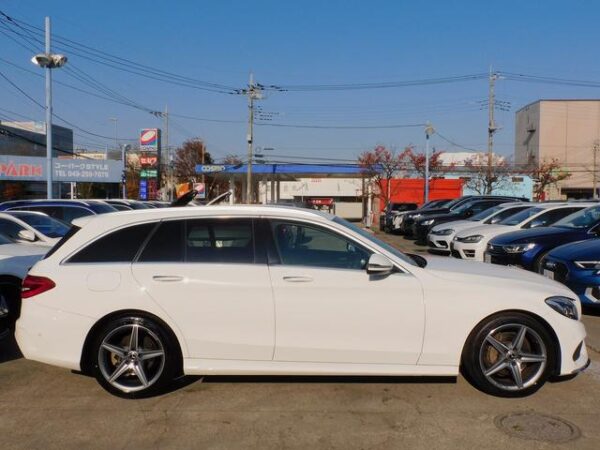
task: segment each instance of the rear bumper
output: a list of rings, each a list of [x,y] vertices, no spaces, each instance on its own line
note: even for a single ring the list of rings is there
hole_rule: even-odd
[[[80,370],[81,356],[85,340],[89,331],[96,321],[91,318],[40,305],[33,300],[25,300],[22,306],[20,319],[16,322],[15,337],[21,351],[25,358],[73,370]]]

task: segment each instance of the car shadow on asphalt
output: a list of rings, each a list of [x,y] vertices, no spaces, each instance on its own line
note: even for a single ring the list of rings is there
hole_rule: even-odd
[[[231,375],[225,376],[216,375],[201,377],[203,383],[304,383],[369,384],[453,384],[457,383],[457,376],[341,376],[337,375],[333,376],[297,376],[287,375],[283,376],[263,375],[249,375],[245,376]]]
[[[596,307],[596,308],[583,305],[582,307],[582,311],[584,315],[587,315],[591,316],[600,317],[600,308]]]
[[[23,356],[19,349],[13,334],[11,333],[10,335],[6,336],[0,340],[0,364],[10,361],[22,358]]]

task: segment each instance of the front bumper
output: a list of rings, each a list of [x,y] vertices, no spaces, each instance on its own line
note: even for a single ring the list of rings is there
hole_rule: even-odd
[[[544,276],[564,284],[577,294],[582,304],[589,306],[600,307],[600,276],[595,269],[587,270],[578,268],[568,261],[559,260],[555,258],[546,258],[542,267]]]
[[[551,323],[555,330],[561,330],[558,336],[559,340],[561,357],[560,367],[556,374],[560,376],[573,374],[582,371],[587,367],[589,359],[585,343],[586,333],[585,328],[582,322],[566,318],[562,316],[556,319],[562,321],[561,325],[557,326]]]
[[[15,337],[21,351],[25,358],[73,370],[79,370],[84,343],[89,331],[95,323],[94,319],[41,305],[34,300],[25,300],[22,305],[20,317],[16,324]]]
[[[451,241],[451,256],[462,259],[482,262],[483,260],[484,250],[485,246],[477,243],[465,243],[457,241]]]
[[[452,236],[435,235],[431,233],[427,237],[427,243],[428,247],[434,250],[441,252],[449,253],[452,240]]]

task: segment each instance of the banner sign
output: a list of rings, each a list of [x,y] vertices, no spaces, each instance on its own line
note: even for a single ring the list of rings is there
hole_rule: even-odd
[[[142,200],[147,200],[148,198],[148,189],[147,180],[140,180],[139,191],[139,199]]]
[[[52,158],[53,181],[64,182],[93,182],[120,183],[123,171],[123,162],[116,160],[70,159],[64,159]],[[7,155],[0,155],[0,181],[46,181],[46,159],[42,157],[26,157]]]
[[[197,165],[196,168],[196,172],[199,173],[210,173],[221,172],[225,170],[227,166],[223,165],[208,165],[204,164],[206,165]]]
[[[160,149],[160,129],[156,128],[152,128],[148,129],[142,129],[140,132],[140,150],[145,152],[149,152],[158,153]]]
[[[156,169],[142,169],[140,172],[140,176],[144,178],[156,178],[158,173]]]
[[[196,198],[201,199],[205,199],[206,197],[205,183],[194,183],[193,186],[193,190],[197,191],[197,195]]]
[[[151,167],[149,168],[156,167],[158,164],[158,156],[154,155],[143,155],[141,156],[140,157],[140,163],[142,167],[146,168]]]

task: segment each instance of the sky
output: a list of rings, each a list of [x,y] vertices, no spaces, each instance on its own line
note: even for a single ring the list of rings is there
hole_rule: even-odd
[[[582,80],[600,80],[600,61],[598,54],[600,2],[579,0],[477,1],[430,0],[426,2],[398,0],[342,1],[234,0],[121,1],[86,2],[66,0],[0,0],[0,11],[32,26],[43,27],[45,15],[51,17],[53,34],[106,53],[178,75],[233,88],[245,88],[251,71],[258,84],[279,86],[372,83],[450,77],[499,71]],[[269,91],[256,103],[273,120],[255,127],[255,147],[275,149],[267,153],[271,160],[307,161],[313,158],[354,160],[361,152],[382,144],[398,151],[411,144],[421,152],[425,144],[424,123],[430,122],[437,132],[429,141],[437,151],[487,150],[487,78],[452,83],[379,89],[328,91]],[[164,122],[145,111],[101,99],[59,84],[64,83],[100,94],[73,76],[84,74],[145,108],[170,111],[169,145],[178,145],[187,138],[202,137],[215,159],[229,154],[246,155],[247,97],[174,85],[112,68],[79,49],[73,53],[61,48],[69,59],[66,69],[54,70],[54,110],[57,115],[100,138],[76,129],[75,143],[90,148],[114,147],[115,122],[119,143],[135,140],[141,127],[164,127]],[[510,156],[514,147],[514,119],[517,109],[540,98],[600,98],[600,88],[528,83],[501,78],[496,85],[496,99],[510,104],[509,111],[496,111],[495,152]],[[33,51],[18,44],[20,37],[0,26],[0,71],[36,101],[44,103],[44,84],[41,71],[29,62]],[[31,118],[43,121],[44,110],[0,77],[0,120]],[[366,128],[392,125],[419,125],[395,128]],[[218,122],[183,118],[176,115],[214,120]]]

